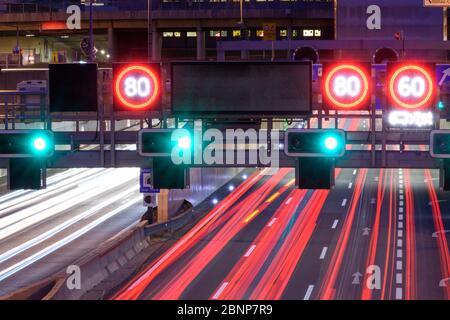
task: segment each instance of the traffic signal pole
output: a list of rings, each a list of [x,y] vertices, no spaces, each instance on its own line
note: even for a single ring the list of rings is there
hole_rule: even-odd
[[[89,43],[90,48],[89,51],[89,62],[94,62],[95,58],[94,47],[94,41],[93,22],[93,1],[91,0],[90,3],[89,16],[90,14],[89,21],[89,26],[90,30]]]

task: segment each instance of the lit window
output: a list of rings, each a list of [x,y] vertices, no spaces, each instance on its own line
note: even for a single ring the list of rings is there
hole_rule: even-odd
[[[174,32],[174,37],[181,37],[181,32]]]
[[[164,38],[169,37],[173,37],[173,32],[163,32],[163,37],[166,37]]]
[[[315,31],[314,29],[314,36],[317,37],[321,37],[321,30],[320,29],[316,29]]]
[[[227,33],[228,34],[226,30],[222,30],[221,33],[221,37],[227,37]]]
[[[220,39],[221,35],[221,32],[217,30],[211,30],[210,33],[210,37],[219,37]]]
[[[239,30],[233,30],[233,37],[240,37],[241,35],[241,31]]]
[[[313,37],[314,35],[314,30],[310,29],[304,29],[303,32],[303,36],[306,37]]]
[[[283,37],[287,37],[287,30],[286,29],[282,29],[281,31],[280,29],[280,36]]]
[[[257,37],[264,37],[264,31],[262,30],[257,30],[256,33]]]
[[[188,31],[187,33],[187,37],[197,37],[197,32],[193,31]]]
[[[295,37],[299,36],[298,35],[298,31],[294,29],[292,32],[292,36]]]

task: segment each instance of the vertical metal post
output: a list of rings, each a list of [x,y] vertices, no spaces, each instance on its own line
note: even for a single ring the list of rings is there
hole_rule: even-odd
[[[94,49],[94,40],[93,21],[93,1],[91,0],[90,1],[89,16],[90,14],[89,21],[90,34],[89,39],[90,45],[89,58],[89,62],[94,62],[95,58]]]
[[[371,157],[372,167],[375,167],[376,163],[376,107],[374,103],[372,103],[371,108],[371,126],[370,124],[371,130]]]
[[[104,119],[104,115],[105,111],[104,110],[104,100],[103,98],[103,103],[100,105],[99,110],[100,131],[100,137],[99,135],[100,143],[100,159],[101,167],[105,167],[105,163],[104,146],[105,123]]]
[[[110,168],[111,167],[115,167],[115,159],[116,161],[115,152],[115,115],[113,111],[111,114],[110,136],[111,142],[110,146],[111,158]]]
[[[148,31],[147,38],[147,51],[148,49],[147,55],[148,57],[148,61],[152,61],[153,60],[152,53],[152,28],[151,23],[152,25],[151,12],[152,0],[148,0],[147,3],[147,26],[148,24],[147,33]]]
[[[5,99],[5,121],[4,119],[5,126],[5,130],[8,130],[8,116],[9,108],[8,104],[9,98],[6,94]]]

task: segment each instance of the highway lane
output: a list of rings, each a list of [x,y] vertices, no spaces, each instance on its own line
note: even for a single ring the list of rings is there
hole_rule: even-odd
[[[438,191],[437,172],[429,170],[385,169],[344,169],[337,172],[336,187],[329,191],[296,190],[293,185],[283,191],[279,191],[292,175],[292,171],[265,195],[262,203],[272,200],[255,217],[245,222],[261,203],[262,192],[252,188],[250,194],[241,195],[237,205],[229,206],[227,211],[223,213],[231,224],[223,224],[213,229],[202,229],[202,234],[186,234],[181,241],[192,241],[188,250],[178,253],[177,242],[167,242],[166,251],[173,256],[169,263],[161,263],[161,257],[152,261],[142,273],[111,297],[117,299],[408,299],[448,299],[450,262],[448,242],[450,235],[450,193]]]
[[[431,195],[426,185],[427,173],[422,170],[396,170],[392,169],[374,170],[361,169],[357,170],[346,169],[339,172],[336,187],[330,191],[295,190],[290,184],[286,190],[282,190],[292,177],[292,171],[282,178],[263,179],[242,196],[240,200],[220,217],[221,224],[211,227],[205,226],[196,232],[202,231],[188,249],[180,253],[169,243],[167,249],[174,258],[163,267],[156,258],[143,273],[112,298],[121,299],[374,299],[446,299],[447,289],[438,285],[445,276],[445,260],[449,250],[439,250],[440,237],[432,237],[439,219],[433,215],[430,209]],[[444,207],[449,204],[450,194],[437,192],[439,204]],[[442,207],[440,217],[444,229],[448,222],[448,216]],[[264,208],[252,219],[245,223],[246,219],[262,204]],[[369,266],[378,266],[379,280],[370,277],[374,269]],[[268,191],[261,183],[268,184],[275,179],[278,183]],[[432,179],[432,188],[437,188],[436,173],[430,172]],[[159,265],[158,273],[154,274],[154,265]],[[355,272],[359,274],[355,282]],[[255,201],[254,193],[259,195]]]
[[[138,182],[139,169],[72,169],[56,175],[50,180],[48,189],[31,192],[20,191],[0,197],[0,294],[7,293],[54,274],[95,248],[102,242],[137,223],[145,210],[142,206],[142,198],[138,189]]]

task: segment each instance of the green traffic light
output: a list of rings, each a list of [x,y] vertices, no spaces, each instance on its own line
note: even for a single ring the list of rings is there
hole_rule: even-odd
[[[326,138],[324,142],[325,148],[330,151],[332,151],[336,150],[339,144],[337,139],[335,137],[331,136],[330,136]]]
[[[189,136],[183,136],[178,139],[178,147],[184,150],[189,149],[191,146],[191,140]]]
[[[47,147],[47,143],[44,138],[40,137],[36,137],[33,141],[33,146],[36,151],[44,151]]]

